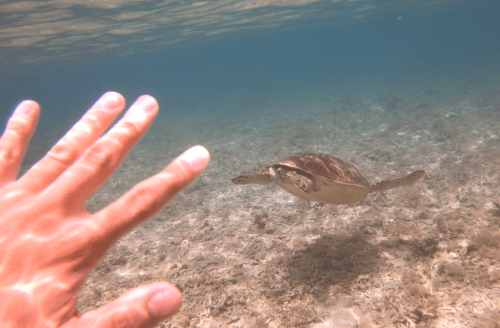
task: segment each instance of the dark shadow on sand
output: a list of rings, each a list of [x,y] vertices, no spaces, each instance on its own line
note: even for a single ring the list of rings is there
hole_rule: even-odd
[[[316,289],[321,293],[327,293],[329,285],[335,285],[340,284],[344,285],[356,279],[361,275],[365,275],[375,271],[382,261],[379,255],[379,248],[367,242],[365,235],[359,230],[352,232],[337,234],[332,234],[324,235],[315,241],[315,243],[292,254],[288,260],[288,269],[290,274],[290,278],[293,283],[304,284]]]

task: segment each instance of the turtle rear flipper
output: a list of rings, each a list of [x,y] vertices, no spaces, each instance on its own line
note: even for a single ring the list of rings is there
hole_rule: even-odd
[[[270,174],[249,174],[245,175],[241,175],[231,179],[231,182],[235,184],[268,184],[272,182]]]
[[[408,186],[412,185],[422,178],[425,174],[425,170],[417,170],[404,177],[388,180],[382,181],[375,184],[371,187],[370,192],[380,191],[384,191],[404,186]]]

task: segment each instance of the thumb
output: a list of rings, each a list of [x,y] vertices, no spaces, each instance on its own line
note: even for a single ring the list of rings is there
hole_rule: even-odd
[[[116,300],[99,309],[83,314],[75,323],[74,327],[97,328],[133,328],[152,327],[161,321],[173,315],[181,307],[182,299],[180,291],[174,286],[168,283],[162,282],[152,284],[140,287],[128,292]]]

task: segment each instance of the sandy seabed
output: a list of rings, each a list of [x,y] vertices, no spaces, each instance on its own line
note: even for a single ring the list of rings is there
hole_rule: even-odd
[[[122,238],[107,254],[91,274],[80,296],[79,311],[86,312],[110,302],[131,288],[160,280],[167,280],[177,285],[183,294],[183,308],[159,327],[496,327],[500,324],[500,84],[498,80],[472,76],[461,84],[447,87],[421,87],[417,92],[387,92],[358,96],[327,96],[326,92],[293,104],[268,92],[256,92],[255,96],[233,101],[227,112],[216,113],[202,122],[181,123],[167,133],[155,126],[115,174],[87,204],[87,209],[93,212],[107,205],[141,180],[157,172],[189,146],[201,143],[211,151],[212,162],[202,176],[158,214]],[[321,152],[342,158],[354,164],[371,183],[403,175],[417,169],[426,169],[425,177],[413,186],[370,195],[360,203],[349,206],[334,206],[300,200],[274,185],[232,185],[229,180],[238,174],[258,172],[263,166],[289,156],[309,152]]]

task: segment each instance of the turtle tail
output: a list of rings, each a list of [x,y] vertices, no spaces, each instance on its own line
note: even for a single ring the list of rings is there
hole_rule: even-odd
[[[417,170],[404,177],[388,180],[382,181],[375,184],[371,187],[370,192],[380,191],[384,191],[404,186],[408,186],[412,185],[422,178],[425,174],[425,170]]]

